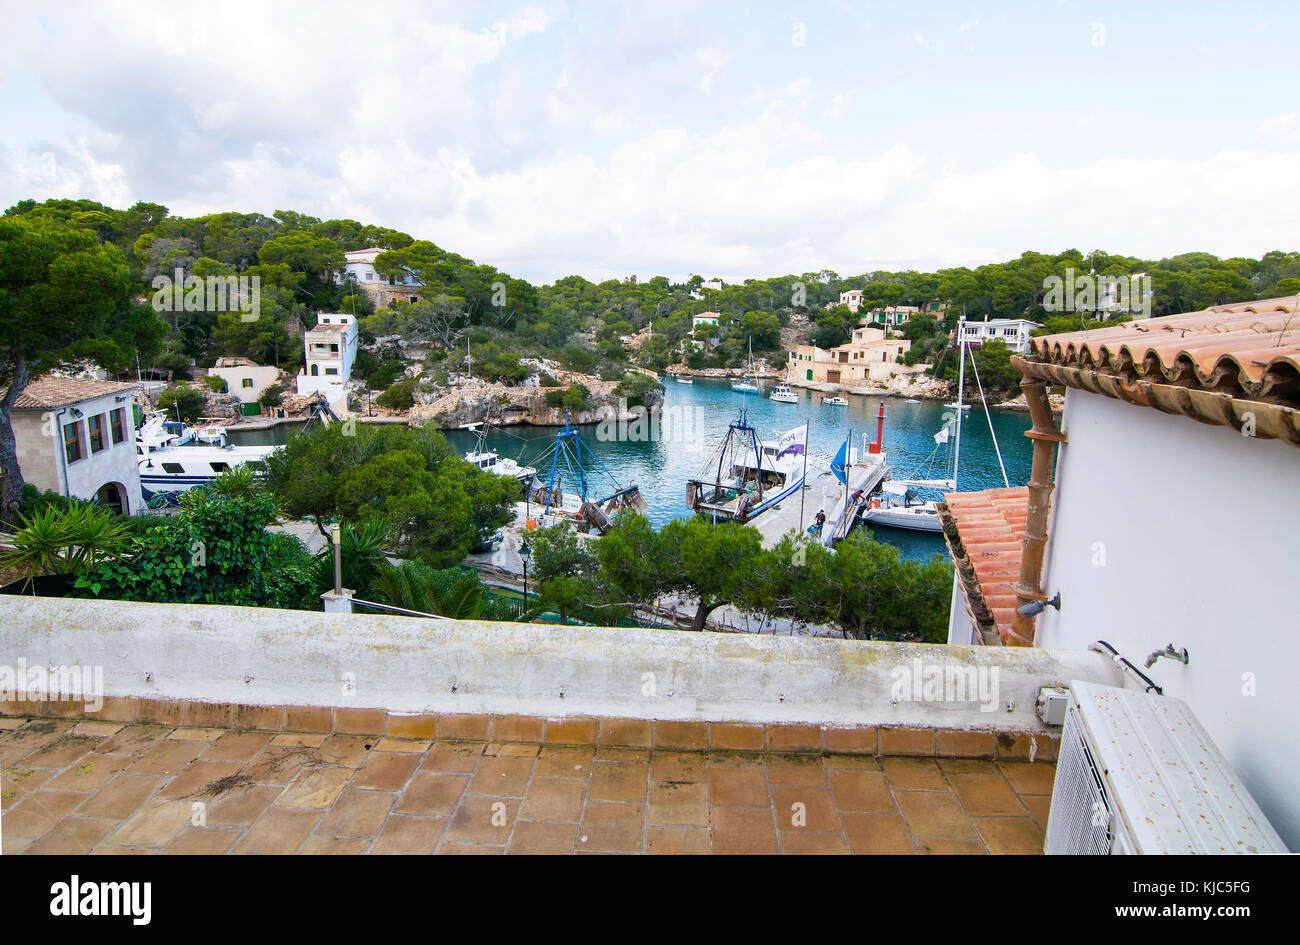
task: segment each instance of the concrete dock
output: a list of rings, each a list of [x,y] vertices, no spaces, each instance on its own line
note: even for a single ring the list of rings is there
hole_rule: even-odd
[[[800,522],[800,497],[797,493],[784,500],[779,506],[765,512],[749,523],[761,533],[763,548],[774,547],[786,533],[806,531],[820,509],[826,513],[826,520],[819,539],[822,543],[831,544],[845,536],[870,493],[876,488],[885,476],[887,469],[880,454],[867,454],[847,469],[848,487],[843,486],[829,470],[811,478],[803,490],[803,518]],[[860,490],[861,494],[856,501],[851,497]]]

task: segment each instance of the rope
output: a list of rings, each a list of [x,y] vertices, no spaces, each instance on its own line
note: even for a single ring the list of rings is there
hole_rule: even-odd
[[[1009,488],[1009,481],[998,442],[992,423],[989,408],[978,373],[978,369],[972,352],[970,358],[976,379],[987,420],[1004,481],[1005,487]]]

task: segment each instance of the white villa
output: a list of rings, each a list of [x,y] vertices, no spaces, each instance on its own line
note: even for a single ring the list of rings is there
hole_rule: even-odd
[[[44,377],[32,382],[17,398],[11,416],[19,463],[25,481],[42,490],[51,490],[64,496],[96,501],[119,513],[135,514],[143,504],[135,442],[135,422],[131,384],[76,378]]]
[[[275,383],[280,373],[280,369],[273,366],[261,366],[243,357],[224,357],[217,360],[215,365],[208,370],[208,375],[219,377],[226,381],[228,392],[232,395],[238,397],[243,406],[257,405],[263,392]],[[245,413],[257,413],[253,410],[246,409]]]
[[[418,291],[423,285],[409,270],[400,278],[384,276],[375,269],[375,261],[378,255],[387,251],[380,247],[344,252],[346,264],[343,272],[334,275],[336,285],[351,279],[380,306],[394,300],[416,302],[419,298]]]
[[[352,315],[335,313],[319,313],[317,325],[304,334],[306,365],[295,381],[298,395],[305,395],[321,392],[332,403],[345,395],[346,387],[358,348],[358,329]]]
[[[1033,330],[1041,327],[1038,323],[1025,319],[991,319],[984,321],[965,321],[965,341],[968,346],[978,347],[986,341],[1002,340],[1010,351],[1023,354],[1029,351]]]

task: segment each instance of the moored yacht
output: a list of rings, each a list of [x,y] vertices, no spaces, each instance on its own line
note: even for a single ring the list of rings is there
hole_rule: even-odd
[[[776,402],[791,403],[798,403],[799,399],[798,394],[793,391],[787,384],[778,384],[773,389],[768,399]]]

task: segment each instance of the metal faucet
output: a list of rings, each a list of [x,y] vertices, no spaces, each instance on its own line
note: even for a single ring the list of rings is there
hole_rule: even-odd
[[[1160,658],[1165,657],[1169,658],[1187,665],[1189,661],[1188,652],[1186,648],[1177,651],[1170,642],[1163,650],[1153,651],[1147,658],[1145,664],[1146,668],[1151,668]]]

